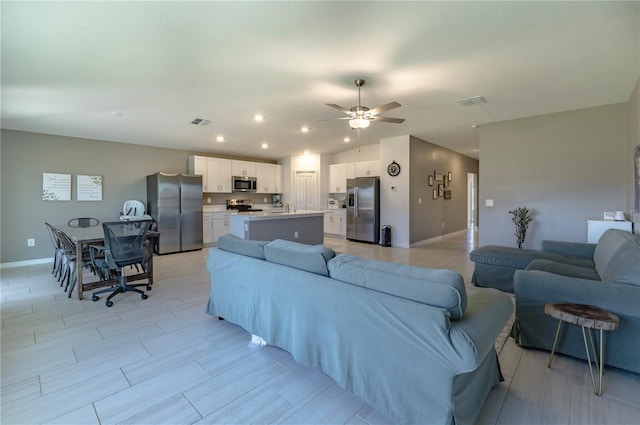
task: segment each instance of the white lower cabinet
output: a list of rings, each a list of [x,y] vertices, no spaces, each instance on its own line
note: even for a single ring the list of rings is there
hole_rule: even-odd
[[[212,232],[213,242],[217,242],[218,238],[222,236],[231,232],[230,225],[230,219],[231,213],[227,212],[214,212],[213,215]]]
[[[324,233],[333,235],[346,236],[346,214],[342,212],[326,212],[324,216]]]
[[[213,235],[213,213],[209,212],[203,212],[203,244],[210,244],[214,242]]]

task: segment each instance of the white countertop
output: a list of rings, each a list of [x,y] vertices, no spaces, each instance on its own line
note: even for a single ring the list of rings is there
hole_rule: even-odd
[[[290,209],[289,213],[284,210],[265,210],[263,211],[259,211],[236,213],[232,213],[232,219],[236,219],[245,221],[248,220],[259,220],[282,219],[301,217],[323,216],[326,213],[323,211],[301,210],[294,211]]]

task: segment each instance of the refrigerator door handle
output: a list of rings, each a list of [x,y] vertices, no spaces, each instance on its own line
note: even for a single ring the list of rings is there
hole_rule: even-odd
[[[358,204],[358,187],[355,187],[354,190],[354,217],[359,217]]]

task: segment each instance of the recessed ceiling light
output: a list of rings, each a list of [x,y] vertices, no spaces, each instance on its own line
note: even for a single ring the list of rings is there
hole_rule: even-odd
[[[219,134],[216,138],[216,141],[221,143],[222,142],[226,141],[225,140],[224,136],[220,135]]]
[[[342,140],[346,143],[347,143],[351,141],[349,137],[346,137]]]
[[[254,120],[258,122],[262,122],[264,118],[261,114],[257,114],[254,116]]]
[[[262,143],[261,146],[262,149],[266,149],[270,146],[266,143]]]
[[[309,128],[307,126],[303,126],[301,129],[301,130],[303,133],[307,133],[309,132]]]
[[[311,153],[307,150],[305,150],[304,153],[304,155],[308,155]]]
[[[479,125],[477,124],[472,124],[471,127],[475,129],[475,128],[479,128]]]
[[[123,113],[119,111],[114,111],[116,112],[112,112],[113,117],[114,116],[118,116],[118,117],[123,115]]]

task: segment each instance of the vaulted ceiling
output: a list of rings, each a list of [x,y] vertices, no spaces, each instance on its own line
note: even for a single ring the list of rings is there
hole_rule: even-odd
[[[389,137],[409,134],[475,158],[479,157],[477,126],[492,122],[627,101],[640,74],[640,2],[182,2],[49,2],[1,1],[2,128],[68,136],[268,159],[276,159],[308,150],[315,153],[337,153]],[[363,77],[362,104],[371,108],[394,100],[403,105],[382,115],[407,119],[401,124],[375,122],[358,133],[344,120],[327,120],[346,116],[324,104],[333,103],[349,108],[358,104],[354,79]],[[462,107],[457,100],[482,95],[488,103]],[[195,117],[210,121],[207,125],[190,124]],[[263,114],[263,122],[254,121],[255,114]]]

